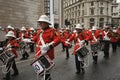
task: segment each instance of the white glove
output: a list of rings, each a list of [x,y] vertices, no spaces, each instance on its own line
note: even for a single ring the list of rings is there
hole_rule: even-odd
[[[85,42],[85,40],[81,40],[83,41],[80,41],[79,45],[82,46]]]
[[[68,41],[65,41],[65,43],[70,44]]]
[[[49,50],[50,49],[49,44],[46,44],[40,47],[42,48],[40,49],[45,50]]]
[[[47,53],[47,52],[50,48],[51,44],[52,46],[54,42],[49,42],[51,43],[48,43],[44,45],[41,46],[41,53],[43,54]]]
[[[47,50],[43,50],[41,47],[41,54],[44,55],[47,53]]]
[[[41,51],[46,52],[50,49],[49,44],[46,44],[41,46]]]

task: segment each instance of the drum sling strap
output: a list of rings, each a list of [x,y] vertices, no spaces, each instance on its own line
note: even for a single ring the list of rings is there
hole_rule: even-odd
[[[110,40],[108,36],[106,35],[110,32],[108,31],[106,32],[104,31],[105,36],[104,37],[105,40]]]
[[[94,33],[92,33],[93,38],[95,41],[96,42],[97,42],[97,38],[96,38]]]
[[[45,45],[45,43],[42,37],[43,32],[41,32],[39,38],[40,38],[38,42],[39,45],[40,41],[42,45]],[[40,49],[36,54],[36,55],[40,53],[41,51]]]

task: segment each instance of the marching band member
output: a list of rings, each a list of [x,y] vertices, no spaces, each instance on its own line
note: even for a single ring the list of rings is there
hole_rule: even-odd
[[[69,30],[68,26],[63,34],[63,37],[62,38],[64,39],[64,43],[67,39],[69,39],[71,35],[70,29]],[[69,44],[63,43],[65,47],[66,55],[66,60],[69,59],[69,46],[72,46]]]
[[[64,36],[63,35],[65,31],[65,29],[63,27],[60,32],[61,39],[62,51],[63,53],[65,51],[64,40]]]
[[[119,34],[118,41],[118,47],[120,47],[120,25],[117,30],[118,36]]]
[[[104,43],[104,50],[103,48],[104,54],[104,58],[107,58],[105,59],[109,58],[109,53],[110,41],[110,36],[111,34],[109,26],[104,26],[103,32],[103,36],[102,40],[103,42],[101,43]]]
[[[78,54],[76,51],[77,48],[83,46],[83,45],[86,41],[84,40],[87,40],[86,36],[85,36],[83,31],[81,30],[83,29],[81,25],[79,24],[77,24],[75,28],[76,29],[76,33],[73,33],[71,37],[65,42],[68,43],[73,40],[74,40],[75,45],[74,48],[75,61],[76,65],[76,70],[77,70],[76,74],[84,73],[84,66],[83,68],[84,64],[84,57],[80,57],[76,54]]]
[[[7,45],[5,49],[6,49],[10,52],[12,52],[15,56],[17,59],[18,55],[16,50],[19,46],[19,45],[16,40],[16,38],[14,34],[14,32],[10,31],[5,35],[9,38],[8,39]],[[18,75],[18,71],[15,61],[15,59],[13,59],[12,70],[13,68],[14,74],[13,72],[12,76],[17,76]],[[9,80],[10,78],[10,71],[9,71],[4,78],[5,80]]]
[[[113,52],[116,52],[118,39],[119,38],[119,34],[117,32],[117,28],[115,27],[113,27],[112,31],[111,29],[110,41],[112,45],[112,48]]]
[[[11,25],[8,25],[7,28],[5,30],[6,33],[8,33],[9,31],[13,31],[16,38],[16,33],[14,27],[11,26]],[[5,44],[7,42],[8,39],[6,39]],[[6,44],[5,45],[6,45]]]
[[[51,25],[51,24],[48,17],[46,15],[42,15],[42,17],[41,15],[38,21],[40,30],[39,28],[39,30],[36,35],[33,39],[34,42],[35,40],[36,46],[36,53],[35,58],[37,58],[42,55],[48,55],[51,60],[55,59],[54,58],[54,47],[58,45],[60,41],[60,36],[57,36],[57,35],[54,29],[48,26],[50,25]],[[46,74],[45,75],[45,80],[51,80],[50,73]]]
[[[21,44],[25,41],[22,41],[26,38],[29,38],[29,34],[27,32],[25,27],[22,27],[19,34],[19,43]],[[25,52],[25,45],[22,45],[23,47],[22,46],[23,50],[22,58],[20,60],[28,59],[29,55],[27,52],[26,50]]]
[[[15,36],[16,34],[14,31],[14,27],[13,27],[10,25],[8,25],[6,29],[6,33],[10,32],[8,31],[13,31],[14,33]]]
[[[92,47],[92,45],[99,43],[100,36],[98,35],[100,35],[100,31],[96,29],[98,28],[95,26],[94,25],[88,35],[90,35],[91,36],[90,41],[91,48],[92,52],[93,61],[96,65],[97,64],[98,56],[98,52],[94,50],[92,50],[93,45]]]
[[[36,35],[35,30],[32,26],[30,29],[30,39],[31,39]],[[30,43],[30,52],[34,52],[34,43]]]

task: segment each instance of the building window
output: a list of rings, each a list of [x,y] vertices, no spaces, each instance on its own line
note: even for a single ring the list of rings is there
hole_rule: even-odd
[[[105,8],[101,7],[100,8],[100,14],[103,14],[103,9]]]
[[[99,21],[99,27],[103,27],[104,25],[104,18],[100,18]]]
[[[103,1],[100,1],[100,5],[103,5]]]
[[[84,18],[82,18],[82,23],[84,23]]]
[[[82,10],[82,16],[84,16],[84,10]]]
[[[83,2],[82,7],[84,7],[84,3]]]
[[[91,15],[94,15],[94,8],[92,8],[90,9]]]
[[[95,21],[94,18],[90,18],[90,25],[91,29],[93,25],[94,26]]]
[[[94,6],[94,2],[92,0],[91,5],[92,6]]]

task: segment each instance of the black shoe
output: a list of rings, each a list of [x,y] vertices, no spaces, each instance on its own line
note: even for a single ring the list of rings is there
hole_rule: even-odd
[[[10,76],[15,76],[19,75],[19,73],[15,73]]]
[[[25,60],[25,58],[21,58],[20,60]]]
[[[81,68],[81,73],[84,74],[85,72],[84,68]]]
[[[94,64],[97,64],[97,61],[93,61]]]
[[[66,60],[70,59],[68,58],[70,57],[66,57]]]
[[[109,59],[109,56],[104,56],[105,59]]]
[[[3,77],[3,80],[9,80],[11,79],[7,77]]]
[[[62,50],[63,53],[65,50]]]
[[[77,71],[76,74],[80,74],[80,71]]]

